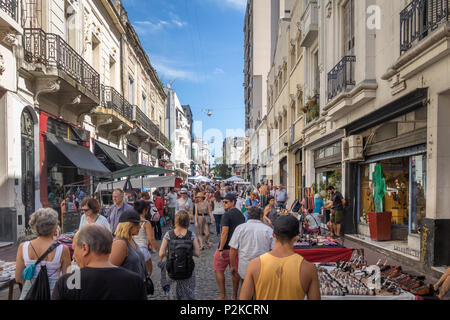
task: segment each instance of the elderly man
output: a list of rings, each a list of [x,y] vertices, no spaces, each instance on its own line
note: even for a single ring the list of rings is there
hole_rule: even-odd
[[[73,240],[74,258],[81,270],[76,270],[71,274],[67,274],[61,277],[56,284],[52,296],[52,300],[147,300],[147,295],[143,280],[135,273],[123,268],[112,265],[109,261],[113,239],[111,233],[105,228],[99,225],[92,224],[84,226],[75,236]]]
[[[277,189],[275,193],[275,198],[278,205],[279,208],[280,206],[280,209],[286,209],[286,206],[288,198],[287,193],[283,186],[280,183],[278,191]]]
[[[107,213],[107,218],[109,225],[110,223],[112,233],[114,234],[118,224],[119,224],[119,219],[123,212],[133,209],[130,205],[124,202],[124,192],[120,189],[115,189],[113,192],[112,198],[114,205],[110,207]]]
[[[272,228],[263,223],[263,209],[256,207],[251,207],[248,211],[248,222],[244,224],[239,225],[235,230],[229,244],[230,248],[230,269],[233,276],[236,276],[236,272],[238,273],[241,279],[244,279],[247,267],[250,261],[268,252],[273,249],[275,242]],[[238,266],[236,266],[236,257],[239,256]]]

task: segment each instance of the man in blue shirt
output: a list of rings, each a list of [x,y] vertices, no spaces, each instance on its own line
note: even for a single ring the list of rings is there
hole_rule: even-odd
[[[119,219],[123,212],[133,209],[133,207],[128,204],[124,202],[124,193],[121,189],[117,189],[113,191],[112,199],[114,203],[114,205],[109,208],[107,215],[107,219],[110,224],[112,233],[114,234],[118,224],[119,224]]]
[[[276,202],[277,202],[280,209],[286,209],[287,200],[288,198],[287,193],[282,184],[281,186],[281,183],[278,190],[276,190],[275,195]]]

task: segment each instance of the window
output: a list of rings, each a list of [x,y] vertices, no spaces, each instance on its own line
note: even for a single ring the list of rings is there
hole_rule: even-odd
[[[294,68],[296,64],[296,59],[295,52],[296,48],[294,44],[291,48],[290,56],[291,70],[291,72]]]
[[[129,79],[129,102],[130,104],[134,104],[134,80],[132,76],[130,74]]]
[[[115,87],[116,83],[116,64],[113,58],[111,57],[110,56],[109,71],[110,75],[109,76],[109,83],[111,87]]]
[[[155,108],[153,104],[151,106],[151,120],[154,120],[155,118]],[[178,117],[178,112],[177,114],[177,119]]]
[[[355,0],[349,0],[344,7],[344,56],[354,56],[355,38]]]
[[[318,91],[320,90],[320,79],[319,60],[319,52],[317,51],[314,55],[313,59],[314,67],[314,85],[315,85],[314,89]]]
[[[147,115],[147,98],[145,94],[143,94],[142,97],[142,109],[145,115]]]
[[[302,103],[303,97],[302,99],[302,94],[299,94],[297,98],[297,117],[298,119],[301,115],[303,111],[302,110]]]

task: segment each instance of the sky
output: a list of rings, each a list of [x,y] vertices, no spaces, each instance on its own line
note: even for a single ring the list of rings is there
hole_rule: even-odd
[[[194,136],[202,138],[210,143],[211,152],[216,158],[222,156],[222,143],[225,136],[244,136],[245,125],[244,81],[243,71],[244,65],[244,36],[243,31],[246,0],[123,0],[123,4],[145,50],[164,85],[171,83],[182,105],[190,105],[193,113],[194,122],[199,121],[194,126]],[[213,112],[211,117],[206,116],[209,109]]]

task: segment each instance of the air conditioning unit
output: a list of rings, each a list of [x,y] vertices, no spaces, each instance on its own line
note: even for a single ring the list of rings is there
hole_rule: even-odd
[[[355,136],[350,136],[343,139],[342,142],[342,156],[343,162],[356,162],[363,161],[364,159],[364,154],[363,137],[360,135],[353,135]]]

